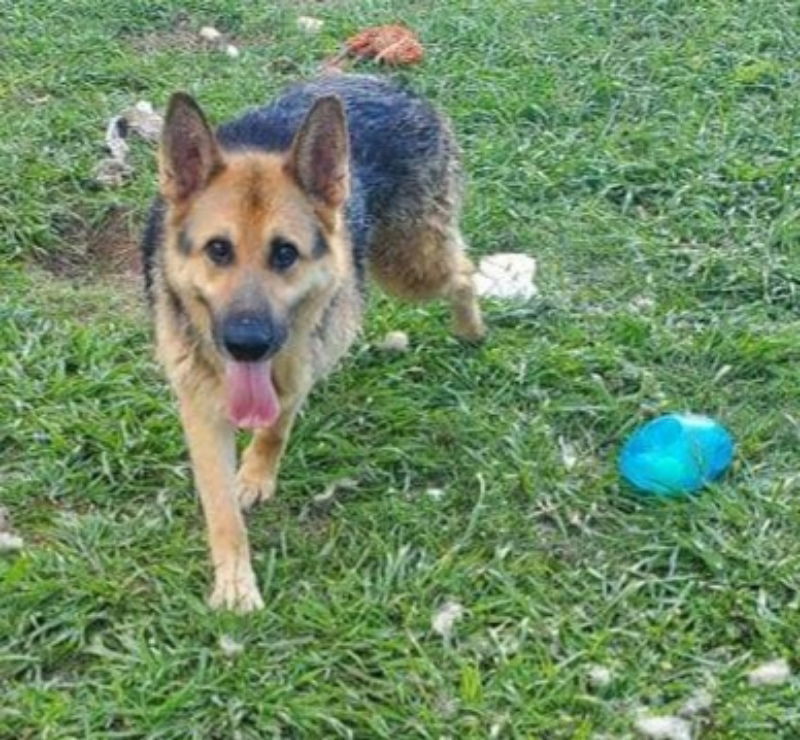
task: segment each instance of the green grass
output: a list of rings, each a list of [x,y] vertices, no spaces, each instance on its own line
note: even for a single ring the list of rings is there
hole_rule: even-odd
[[[796,659],[800,645],[800,477],[797,473],[800,426],[800,224],[797,174],[800,86],[798,10],[791,1],[532,2],[459,0],[304,3],[96,0],[0,2],[0,170],[0,270],[0,494],[27,546],[20,554],[0,555],[0,738],[256,738],[271,737],[578,738],[629,737],[638,708],[670,713],[697,687],[712,686],[712,713],[694,721],[698,736],[713,738],[800,737],[800,684],[751,689],[745,673],[764,659]],[[210,581],[205,542],[175,409],[151,355],[149,330],[137,283],[125,278],[52,275],[39,265],[86,249],[84,232],[123,205],[140,224],[154,188],[153,153],[144,143],[134,145],[135,178],[121,190],[96,191],[89,186],[107,118],[143,97],[161,105],[176,87],[193,91],[217,121],[264,100],[337,49],[341,39],[364,26],[399,19],[418,29],[429,52],[424,64],[403,74],[451,114],[464,146],[471,182],[464,227],[477,255],[509,249],[537,256],[541,296],[527,307],[485,306],[492,335],[482,348],[467,350],[448,336],[443,307],[408,308],[374,294],[364,335],[340,371],[316,391],[292,440],[277,501],[250,516],[255,566],[269,608],[249,617],[210,613],[202,602]],[[734,431],[740,450],[732,475],[694,501],[660,504],[637,499],[619,485],[615,453],[632,426],[660,411],[685,409],[717,414]],[[206,23],[230,33],[243,50],[237,61],[186,42]],[[467,609],[448,643],[431,630],[431,616],[449,599]],[[391,328],[410,332],[412,351],[388,358],[373,346]],[[342,476],[359,482],[324,509],[308,502]],[[300,11],[326,19],[323,34],[309,38],[294,28]],[[587,686],[591,664],[608,665],[615,678],[603,691]],[[241,655],[225,658],[217,643],[226,634],[245,646]],[[562,463],[561,444],[574,445],[579,460],[571,470]]]

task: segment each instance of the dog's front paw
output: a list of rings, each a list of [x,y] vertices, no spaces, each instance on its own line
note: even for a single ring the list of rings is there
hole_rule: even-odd
[[[252,612],[264,608],[264,603],[256,583],[253,572],[248,568],[246,573],[237,572],[228,574],[218,573],[213,591],[209,599],[209,605],[215,609],[227,609],[242,613]]]
[[[236,484],[236,495],[242,510],[246,511],[256,504],[273,498],[275,493],[276,483],[274,478],[261,478],[255,479],[245,474],[243,470],[237,475]]]

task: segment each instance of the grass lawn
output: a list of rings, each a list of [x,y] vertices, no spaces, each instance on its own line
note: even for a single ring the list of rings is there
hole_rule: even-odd
[[[751,688],[746,673],[767,659],[797,660],[800,647],[800,253],[800,61],[800,15],[790,0],[637,1],[471,0],[274,3],[243,0],[0,0],[0,358],[0,499],[26,543],[22,552],[0,554],[0,738],[631,738],[638,711],[670,715],[699,687],[714,695],[710,712],[692,718],[694,738],[800,738],[800,681]],[[216,121],[263,101],[337,50],[342,39],[368,25],[397,20],[416,27],[427,47],[426,61],[402,74],[451,114],[463,145],[471,183],[464,225],[476,255],[521,250],[538,258],[540,296],[525,306],[485,305],[491,336],[481,348],[467,349],[449,337],[444,306],[408,307],[373,293],[364,335],[338,373],[317,389],[292,439],[277,500],[249,516],[256,570],[268,609],[246,617],[210,612],[203,603],[210,581],[203,528],[173,402],[153,359],[139,279],[108,263],[125,260],[156,184],[152,147],[133,142],[134,178],[120,189],[90,186],[107,119],[143,98],[161,107],[174,88],[192,91]],[[695,500],[660,503],[639,499],[621,486],[614,467],[619,444],[636,424],[662,411],[691,409],[716,415],[732,428],[740,447],[732,474]],[[209,23],[226,32],[242,51],[237,60],[203,46],[196,32]],[[431,617],[449,600],[465,608],[448,641],[431,629]],[[411,351],[390,357],[374,347],[386,331],[409,331]],[[357,483],[323,507],[311,499],[341,477]],[[295,27],[298,12],[326,20],[320,35],[307,36]],[[608,685],[592,687],[586,675],[594,664],[612,671]],[[218,644],[224,635],[244,648],[231,657]]]

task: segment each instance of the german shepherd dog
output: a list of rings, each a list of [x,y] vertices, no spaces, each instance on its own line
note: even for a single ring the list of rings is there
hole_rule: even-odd
[[[242,510],[274,496],[278,468],[294,419],[315,382],[326,374],[351,345],[360,327],[367,269],[388,292],[411,300],[445,298],[452,307],[455,334],[468,340],[479,340],[485,332],[472,281],[473,272],[458,225],[460,194],[458,152],[449,124],[427,102],[385,80],[369,76],[342,75],[321,78],[289,89],[274,104],[252,111],[213,132],[197,104],[187,94],[174,93],[168,105],[159,153],[160,195],[155,199],[143,240],[146,285],[154,316],[157,353],[175,392],[208,531],[215,581],[209,601],[212,606],[248,611],[264,606],[252,568]],[[235,429],[252,429],[252,437],[236,470]]]

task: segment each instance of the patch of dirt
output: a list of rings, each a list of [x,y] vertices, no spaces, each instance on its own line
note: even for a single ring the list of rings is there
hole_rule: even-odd
[[[198,25],[187,14],[177,14],[173,20],[169,29],[154,31],[143,34],[137,34],[132,31],[127,32],[122,35],[136,51],[147,53],[153,53],[167,50],[194,51],[207,47],[207,43],[199,34],[199,29],[202,24]]]
[[[131,30],[124,33],[123,38],[138,52],[148,54],[169,51],[181,51],[196,52],[201,51],[218,52],[230,43],[240,49],[257,45],[268,45],[272,40],[271,36],[263,33],[250,36],[239,36],[229,33],[223,28],[218,29],[222,34],[221,40],[211,42],[200,35],[201,28],[213,24],[213,17],[203,21],[180,12],[173,20],[169,28],[158,31],[153,31],[142,34]]]
[[[197,51],[208,45],[195,31],[162,31],[160,32],[152,32],[139,36],[129,36],[128,40],[133,50],[146,54],[151,54],[166,51]]]
[[[64,248],[41,255],[38,261],[46,270],[57,277],[75,280],[90,280],[94,278],[132,277],[140,275],[142,271],[139,243],[139,231],[132,209],[118,204],[108,208],[99,220],[91,221],[78,213],[56,228]]]

